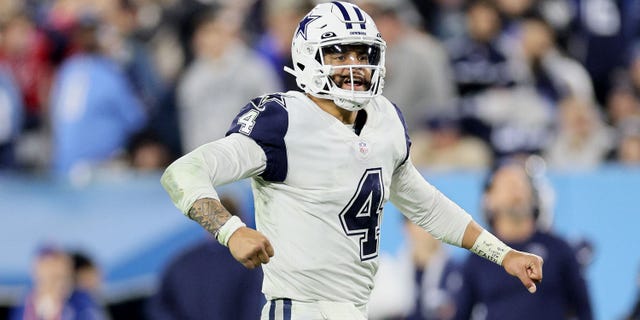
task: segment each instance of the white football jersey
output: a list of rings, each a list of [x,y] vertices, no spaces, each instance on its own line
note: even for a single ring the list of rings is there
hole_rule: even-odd
[[[377,263],[382,207],[389,198],[389,188],[394,170],[407,159],[409,142],[402,118],[396,107],[384,97],[375,98],[361,111],[356,122],[357,127],[366,111],[366,122],[358,135],[354,130],[320,108],[301,92],[290,91],[282,94],[268,95],[254,100],[241,111],[228,134],[239,133],[251,137],[262,147],[267,157],[267,164],[263,173],[252,180],[255,203],[256,225],[258,230],[266,235],[277,253],[272,260],[264,266],[264,293],[271,298],[285,298],[305,300],[349,301],[362,306],[366,303],[373,285],[373,277],[378,267]]]
[[[263,291],[269,299],[284,298],[305,302],[322,301],[348,302],[363,310],[369,298],[377,268],[381,216],[384,203],[390,199],[407,218],[428,231],[436,238],[460,247],[465,229],[471,219],[468,214],[426,181],[408,159],[409,141],[402,116],[398,109],[384,97],[375,97],[357,115],[354,128],[347,126],[312,102],[306,95],[294,91],[258,97],[244,107],[234,121],[225,138],[205,144],[172,163],[163,174],[162,183],[177,207],[187,215],[194,202],[202,198],[219,198],[215,186],[251,177],[255,203],[256,226],[272,243],[275,255],[268,264],[263,265],[264,275]]]

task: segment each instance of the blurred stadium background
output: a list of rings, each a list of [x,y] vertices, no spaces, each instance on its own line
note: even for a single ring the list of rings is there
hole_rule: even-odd
[[[0,303],[2,320],[30,287],[31,262],[39,247],[53,245],[86,252],[93,257],[104,272],[103,297],[114,319],[143,318],[141,305],[155,291],[160,272],[173,255],[206,236],[202,230],[175,209],[159,184],[160,173],[169,162],[202,143],[221,137],[234,114],[252,97],[271,91],[296,90],[295,81],[282,72],[282,66],[290,64],[290,40],[298,22],[314,2],[287,0],[1,0],[0,5]],[[640,254],[633,237],[640,222],[637,201],[640,196],[640,0],[371,0],[358,2],[371,13],[388,43],[386,95],[403,109],[411,130],[413,161],[423,170],[425,177],[482,222],[480,195],[487,170],[495,163],[514,157],[536,155],[536,175],[546,186],[544,198],[554,231],[587,248],[582,257],[597,319],[623,319],[631,310],[639,294]],[[389,204],[385,209],[381,249],[393,256],[403,242],[400,214]],[[252,199],[247,181],[224,187],[222,192],[236,200],[246,217],[251,217]],[[450,247],[453,257],[462,259],[466,252]]]

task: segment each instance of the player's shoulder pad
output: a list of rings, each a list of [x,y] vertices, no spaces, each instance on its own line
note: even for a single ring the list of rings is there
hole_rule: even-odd
[[[275,132],[285,133],[288,125],[288,116],[284,94],[279,93],[265,95],[252,99],[248,104],[243,107],[233,121],[226,135],[233,133],[239,133],[254,138],[259,138],[265,135],[271,135]]]
[[[267,165],[265,170],[262,175],[265,180],[272,181],[282,181],[286,178],[287,168],[286,147],[284,139],[288,129],[289,121],[286,103],[286,94],[282,93],[274,93],[261,96],[253,99],[241,109],[239,113],[235,118],[226,134],[227,136],[234,133],[242,134],[251,138],[263,149],[267,157]]]

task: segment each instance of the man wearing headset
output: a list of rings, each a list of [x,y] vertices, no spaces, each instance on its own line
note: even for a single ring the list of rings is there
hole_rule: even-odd
[[[593,319],[587,287],[574,251],[567,242],[546,229],[543,224],[538,223],[541,204],[536,185],[519,161],[498,166],[489,176],[483,199],[483,210],[487,221],[493,233],[512,248],[533,253],[542,257],[545,262],[545,276],[544,285],[540,287],[536,295],[521,294],[519,284],[495,268],[492,264],[470,255],[462,267],[463,285],[456,297],[456,319],[539,319]]]

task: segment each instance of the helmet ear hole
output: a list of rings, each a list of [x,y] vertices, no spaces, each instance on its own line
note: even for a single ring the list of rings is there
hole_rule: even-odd
[[[306,66],[300,63],[296,63],[296,66],[302,71],[304,71],[305,67]]]
[[[306,55],[311,56],[312,56],[315,50],[312,45],[307,45],[304,47],[304,51]]]

